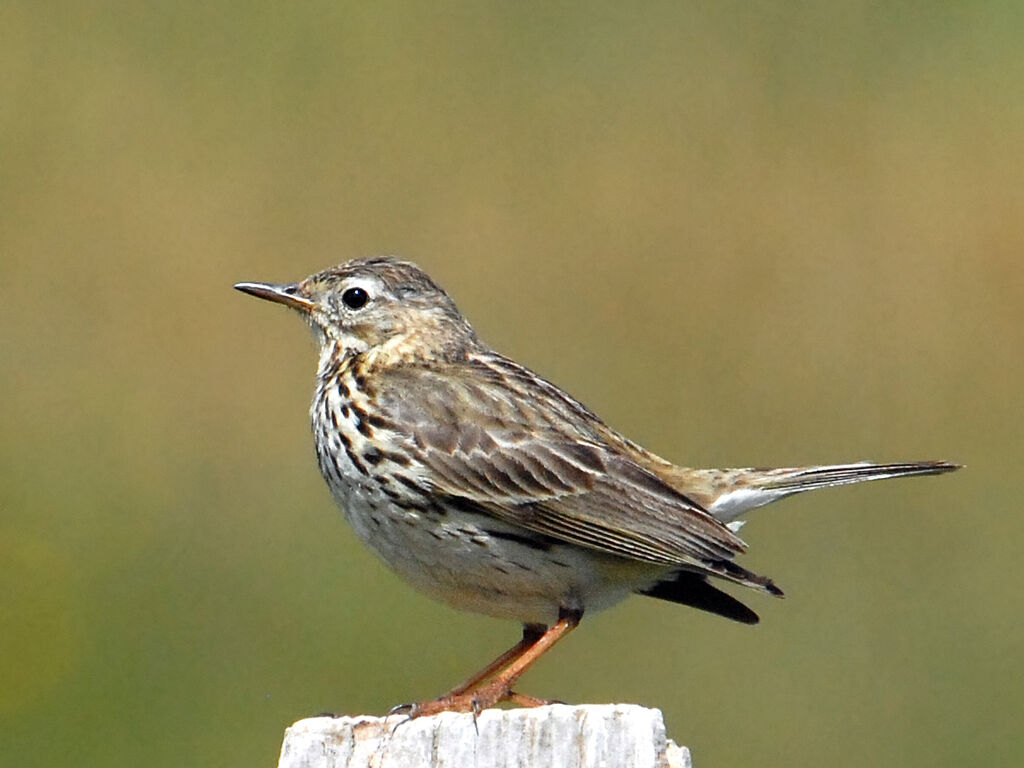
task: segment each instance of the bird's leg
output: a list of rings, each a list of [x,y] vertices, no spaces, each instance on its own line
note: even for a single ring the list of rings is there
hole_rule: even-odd
[[[538,706],[548,702],[512,692],[512,688],[522,674],[526,671],[550,648],[579,624],[582,614],[580,610],[562,610],[557,622],[537,637],[537,628],[527,625],[524,629],[524,638],[520,643],[454,692],[435,700],[412,705],[409,711],[411,717],[432,715],[444,711],[479,712],[507,699],[523,706]],[[506,661],[504,668],[499,666],[498,661]],[[493,675],[489,683],[484,681]]]
[[[520,677],[524,673],[545,653],[562,638],[578,626],[583,613],[578,610],[562,610],[556,623],[550,628],[527,650],[500,672],[496,676],[492,682],[479,687],[475,693],[474,710],[478,711],[489,707],[503,700],[512,699],[528,706],[537,706],[546,702],[515,693],[511,690]]]
[[[475,689],[482,683],[507,666],[533,646],[544,634],[547,628],[543,625],[535,624],[524,624],[522,638],[516,645],[510,648],[495,659],[489,664],[466,681],[449,692],[445,697],[454,697]]]

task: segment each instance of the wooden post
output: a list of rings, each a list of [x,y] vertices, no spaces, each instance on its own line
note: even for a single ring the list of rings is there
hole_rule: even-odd
[[[475,720],[471,714],[446,713],[412,720],[401,714],[383,718],[368,716],[320,717],[301,720],[286,730],[278,768],[692,768],[689,750],[668,740],[660,710],[620,704],[616,705],[553,705],[530,709],[485,709]]]

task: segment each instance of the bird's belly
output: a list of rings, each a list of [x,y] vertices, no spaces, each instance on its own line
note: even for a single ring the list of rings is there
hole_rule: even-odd
[[[469,506],[432,498],[417,480],[414,469],[397,464],[375,449],[365,435],[344,419],[340,405],[318,397],[312,412],[320,469],[334,497],[359,538],[391,568],[412,585],[433,598],[457,608],[501,618],[511,618],[530,623],[554,624],[562,608],[593,612],[617,603],[636,590],[651,586],[666,569],[560,542],[502,521]]]
[[[562,608],[580,609],[590,613],[617,603],[638,588],[651,584],[662,569],[613,557],[543,538],[485,515],[454,509],[426,511],[401,507],[383,494],[365,488],[362,492],[342,494],[337,499],[357,535],[393,570],[416,588],[438,600],[459,609],[530,623],[553,624]]]

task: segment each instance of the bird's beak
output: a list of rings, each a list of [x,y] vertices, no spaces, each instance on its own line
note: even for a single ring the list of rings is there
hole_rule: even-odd
[[[299,284],[295,283],[289,284],[277,284],[254,282],[241,282],[234,285],[235,289],[254,296],[291,307],[305,314],[309,314],[316,305],[301,293]]]

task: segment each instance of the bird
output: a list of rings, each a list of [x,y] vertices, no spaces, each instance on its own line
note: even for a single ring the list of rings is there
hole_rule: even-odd
[[[358,538],[403,579],[427,595],[456,608],[522,623],[520,642],[464,682],[438,698],[398,707],[414,718],[446,711],[478,713],[501,702],[534,707],[548,702],[514,690],[521,675],[589,615],[637,594],[685,605],[749,625],[760,620],[753,610],[719,586],[731,582],[778,598],[784,594],[772,579],[753,573],[734,561],[748,546],[737,534],[748,511],[802,492],[873,480],[945,473],[960,468],[950,461],[868,462],[784,468],[697,469],[674,465],[623,436],[563,389],[484,344],[448,294],[416,264],[390,256],[353,259],[293,283],[239,282],[236,290],[297,310],[312,330],[319,356],[310,414],[318,466],[333,496]]]

